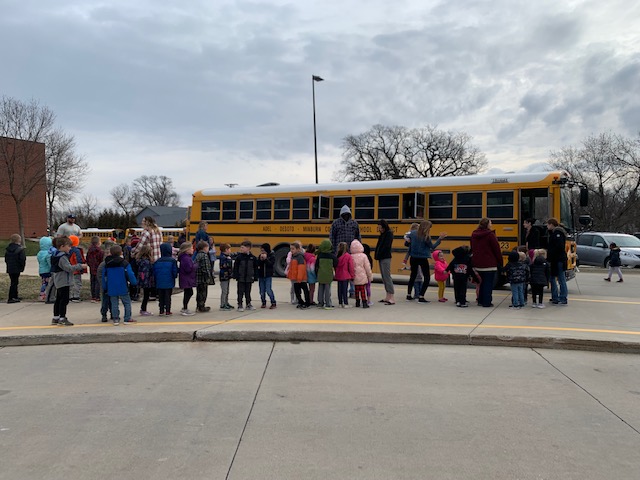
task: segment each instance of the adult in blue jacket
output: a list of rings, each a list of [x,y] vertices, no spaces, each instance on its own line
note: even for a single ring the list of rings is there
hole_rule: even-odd
[[[424,220],[420,222],[418,230],[409,232],[408,240],[410,243],[409,251],[411,272],[408,287],[407,300],[413,300],[411,295],[419,267],[421,268],[424,278],[423,285],[419,293],[419,302],[424,303],[430,303],[424,297],[429,284],[430,274],[430,269],[428,260],[432,255],[432,253],[447,235],[446,233],[441,233],[437,240],[433,242],[430,235],[430,230],[432,226],[432,221]]]

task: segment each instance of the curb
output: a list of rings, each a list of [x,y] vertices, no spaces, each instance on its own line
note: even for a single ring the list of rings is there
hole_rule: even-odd
[[[285,331],[281,330],[263,331],[216,331],[199,330],[190,332],[115,332],[99,334],[95,333],[36,335],[17,335],[0,337],[0,347],[106,343],[116,343],[205,342],[318,342],[369,343],[486,346],[574,350],[599,352],[640,354],[640,343],[604,340],[548,337],[481,335],[422,333],[357,332],[319,331]]]

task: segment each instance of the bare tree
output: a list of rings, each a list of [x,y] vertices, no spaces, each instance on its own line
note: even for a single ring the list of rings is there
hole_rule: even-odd
[[[471,144],[472,137],[464,133],[438,130],[434,125],[412,130],[401,126],[390,127],[381,125],[374,125],[371,129],[357,136],[347,136],[343,141],[343,153],[342,168],[335,174],[338,180],[356,181],[475,174],[487,167],[486,159],[479,149]]]
[[[178,194],[174,190],[172,181],[169,177],[152,175],[152,176],[144,175],[135,179],[133,183],[133,190],[138,200],[140,206],[179,206],[180,199]]]
[[[435,177],[476,174],[484,170],[488,164],[484,155],[477,147],[471,145],[472,137],[465,133],[439,130],[434,126],[429,126],[411,131],[411,155],[407,155],[407,167],[411,177]]]
[[[0,190],[3,194],[11,197],[15,205],[19,226],[19,232],[24,241],[24,221],[22,209],[22,203],[33,191],[36,187],[45,183],[46,172],[41,163],[44,148],[43,144],[51,131],[55,120],[55,115],[50,109],[33,100],[27,103],[3,95],[0,101],[0,137],[6,137],[0,144],[0,182],[6,185],[6,191]]]
[[[85,194],[69,207],[69,210],[74,212],[77,219],[77,224],[84,228],[93,227],[97,225],[97,220],[99,215],[98,208],[98,202],[96,197],[90,194]]]
[[[54,211],[54,203],[59,202],[67,202],[72,199],[73,194],[81,191],[85,183],[85,178],[89,170],[88,164],[83,157],[75,152],[76,144],[73,135],[66,134],[61,129],[57,129],[48,134],[45,140],[46,144],[45,153],[47,192],[46,190],[49,225],[53,225]]]
[[[121,184],[109,190],[114,206],[126,216],[133,216],[136,210],[140,208],[140,205],[136,193],[133,188],[126,184]]]
[[[595,228],[602,230],[619,231],[623,230],[632,231],[638,228],[637,212],[640,205],[640,139],[631,139],[609,132],[590,136],[585,139],[580,147],[568,146],[550,153],[550,165],[554,168],[560,168],[569,171],[576,180],[585,184],[590,192],[589,205],[584,211],[593,218]]]

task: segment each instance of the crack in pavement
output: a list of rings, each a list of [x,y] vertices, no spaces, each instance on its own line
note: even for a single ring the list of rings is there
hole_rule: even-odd
[[[640,435],[640,431],[615,412],[601,401],[594,395],[561,370],[535,348],[532,348],[533,352],[538,355],[553,368],[594,400],[637,434]]]
[[[498,304],[490,309],[490,310],[480,321],[468,334],[468,341],[470,345],[472,342],[472,338],[471,338],[473,334],[479,327],[481,325],[492,315],[497,308],[501,306],[504,301],[509,297],[507,296],[502,299]]]

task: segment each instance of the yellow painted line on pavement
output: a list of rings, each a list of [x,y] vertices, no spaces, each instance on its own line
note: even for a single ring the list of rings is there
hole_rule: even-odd
[[[467,324],[409,322],[356,321],[342,320],[325,320],[295,319],[283,320],[236,319],[225,322],[203,321],[165,322],[145,322],[126,325],[121,324],[117,331],[123,331],[130,327],[141,326],[178,326],[199,325],[218,326],[228,324],[284,324],[293,325],[297,324],[308,325],[352,325],[375,326],[395,326],[399,327],[407,326],[455,328],[469,328],[515,330],[557,331],[568,332],[595,333],[602,333],[626,335],[640,335],[640,331],[631,331],[607,329],[596,329],[572,327],[534,326],[519,325]],[[70,329],[102,327],[115,328],[109,321],[108,323],[86,324],[76,325],[72,327],[49,326],[26,326],[0,327],[0,331],[6,331],[44,329],[55,329],[63,331]]]

